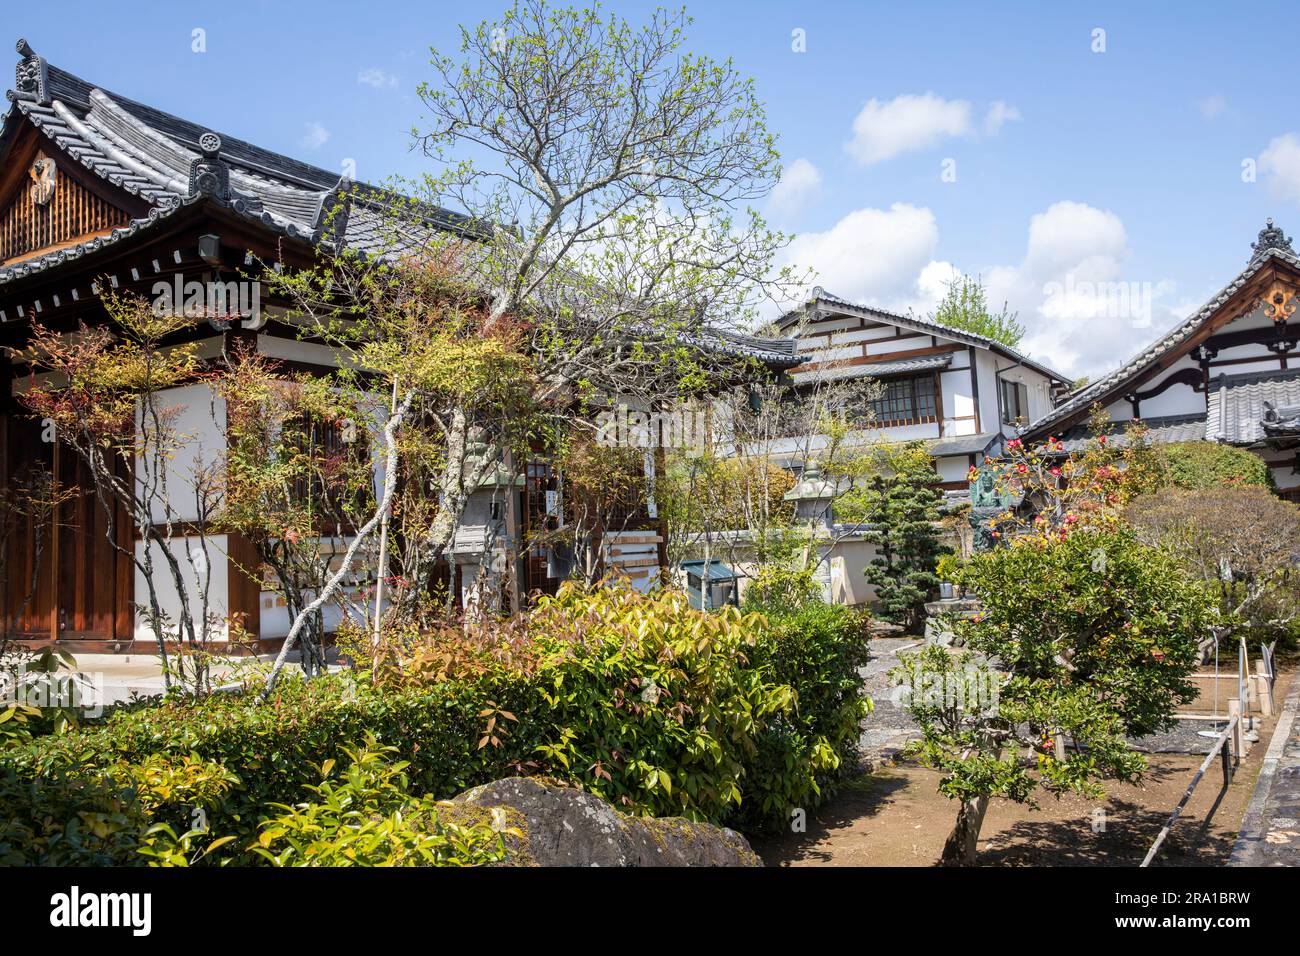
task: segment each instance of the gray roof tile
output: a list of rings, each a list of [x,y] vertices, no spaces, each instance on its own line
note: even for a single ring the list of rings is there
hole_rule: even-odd
[[[1153,444],[1165,444],[1177,442],[1205,440],[1206,436],[1206,419],[1204,415],[1192,414],[1188,415],[1154,417],[1142,420],[1147,427],[1149,441]],[[1082,452],[1094,435],[1086,424],[1073,427],[1057,437],[1062,443],[1061,454]],[[1115,447],[1124,447],[1127,443],[1125,432],[1130,422],[1115,422],[1107,432],[1107,440]]]
[[[931,440],[928,445],[928,449],[933,457],[938,457],[977,454],[985,452],[997,441],[1002,437],[998,432],[989,432],[970,435],[949,436]]]
[[[1286,413],[1300,405],[1300,370],[1292,370],[1219,376],[1211,381],[1207,399],[1207,438],[1235,445],[1250,445],[1266,439],[1265,418],[1269,406],[1289,417]]]
[[[833,362],[825,363],[826,367],[804,372],[795,372],[795,381],[827,381],[863,377],[871,377],[876,378],[910,374],[947,367],[953,361],[951,353],[889,362],[849,364],[837,365]]]

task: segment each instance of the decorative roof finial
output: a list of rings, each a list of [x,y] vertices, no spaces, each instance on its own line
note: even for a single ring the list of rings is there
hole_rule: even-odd
[[[15,45],[16,50],[22,58],[17,65],[16,72],[15,93],[27,99],[34,99],[38,104],[47,105],[50,101],[48,90],[48,68],[43,58],[37,56],[25,39],[20,38]]]
[[[321,204],[316,217],[313,238],[319,242],[333,242],[341,249],[346,233],[351,210],[353,179],[345,173],[333,188],[321,196]]]
[[[221,139],[216,133],[209,131],[204,133],[197,139],[202,156],[191,161],[189,175],[188,192],[190,196],[200,195],[216,197],[221,200],[230,199],[229,176],[229,167],[220,159]]]
[[[1280,249],[1293,254],[1291,240],[1280,228],[1276,227],[1273,220],[1270,216],[1266,221],[1265,228],[1259,231],[1257,241],[1251,244],[1253,252],[1251,261],[1253,262],[1259,259],[1271,249]]]

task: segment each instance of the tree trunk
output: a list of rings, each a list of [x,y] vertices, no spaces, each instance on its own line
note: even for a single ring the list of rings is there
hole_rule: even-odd
[[[978,838],[990,799],[987,795],[961,801],[955,825],[944,845],[940,862],[941,866],[973,866],[976,862]]]

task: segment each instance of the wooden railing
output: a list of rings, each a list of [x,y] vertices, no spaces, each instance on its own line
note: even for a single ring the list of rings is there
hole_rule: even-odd
[[[1228,699],[1228,722],[1217,738],[1140,865],[1145,868],[1150,865],[1216,756],[1221,759],[1224,791],[1231,784],[1235,768],[1240,765],[1246,749],[1245,734],[1253,705],[1262,715],[1269,716],[1274,712],[1273,689],[1276,677],[1271,646],[1264,647],[1261,661],[1257,662],[1257,673],[1252,675],[1245,640],[1240,639],[1237,674],[1221,676],[1237,680],[1237,697]],[[1176,715],[1181,719],[1214,719],[1218,717],[1216,703],[1214,715]],[[1213,677],[1218,680],[1216,643],[1216,672]]]
[[[1139,867],[1148,867],[1151,863],[1203,777],[1217,755],[1221,758],[1223,774],[1223,786],[1225,790],[1231,783],[1234,769],[1240,762],[1240,739],[1241,715],[1232,716],[1223,732],[1217,737],[1213,746],[1186,789],[1182,797],[1145,856]],[[1236,752],[1232,753],[1227,745],[1230,737],[1236,745]]]

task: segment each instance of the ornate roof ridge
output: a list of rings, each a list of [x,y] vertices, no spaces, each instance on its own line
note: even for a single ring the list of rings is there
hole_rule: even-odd
[[[1269,245],[1254,256],[1242,271],[1199,309],[1102,378],[1073,393],[1064,401],[1025,429],[1026,434],[1036,433],[1085,408],[1094,400],[1132,376],[1141,373],[1153,362],[1178,345],[1197,330],[1230,298],[1270,261],[1279,259],[1296,268],[1300,268],[1300,258],[1290,249],[1289,242]]]

